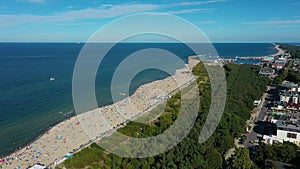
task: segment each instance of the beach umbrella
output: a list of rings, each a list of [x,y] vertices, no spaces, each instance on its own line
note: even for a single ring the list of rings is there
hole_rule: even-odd
[[[62,135],[58,135],[60,136],[56,137],[60,140],[63,138]]]

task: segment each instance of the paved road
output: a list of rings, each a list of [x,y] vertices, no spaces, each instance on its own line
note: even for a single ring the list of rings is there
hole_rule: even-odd
[[[255,122],[252,128],[250,131],[250,132],[247,136],[247,140],[245,142],[245,147],[249,148],[254,146],[254,144],[249,142],[253,141],[258,140],[257,134],[253,129],[256,125],[255,123],[258,122],[259,121],[263,121],[268,109],[267,108],[265,104],[265,99],[271,95],[267,93],[269,92],[265,92],[262,97],[261,99],[261,103],[258,105],[258,109],[255,118],[256,116],[256,118]],[[272,88],[273,87],[267,86],[267,91],[270,91]]]
[[[245,142],[245,146],[248,148],[254,146],[254,144],[250,143],[250,141],[254,141],[260,139],[257,137],[257,133],[253,130],[253,128],[257,126],[256,125],[255,123],[252,129],[249,134],[247,136],[247,141]],[[259,113],[256,121],[254,122],[263,121],[265,114],[266,116],[267,108],[263,107]]]

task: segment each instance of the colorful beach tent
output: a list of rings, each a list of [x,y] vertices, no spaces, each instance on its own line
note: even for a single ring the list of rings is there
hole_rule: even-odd
[[[47,169],[47,167],[39,164],[36,164],[30,168],[28,169]]]

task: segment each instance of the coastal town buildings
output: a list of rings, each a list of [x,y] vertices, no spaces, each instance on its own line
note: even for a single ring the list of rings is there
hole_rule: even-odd
[[[286,105],[290,105],[295,104],[293,105],[299,104],[299,95],[300,89],[299,85],[292,82],[286,81],[283,82],[283,83],[279,85],[278,89],[279,93],[279,101]]]
[[[276,124],[276,132],[274,133],[270,133],[270,135],[264,135],[263,140],[265,140],[265,143],[268,144],[272,144],[277,142],[281,142],[288,141],[297,144],[299,147],[300,143],[300,120],[294,119],[282,120],[276,119],[272,119],[272,123]]]
[[[265,144],[273,144],[277,142],[283,142],[288,141],[296,144],[300,146],[300,109],[300,100],[299,96],[300,92],[300,88],[299,84],[287,81],[284,81],[282,84],[278,85],[277,91],[278,93],[278,100],[274,102],[274,106],[271,108],[272,110],[270,114],[270,123],[274,125],[275,129],[263,136],[263,140]]]
[[[272,67],[277,69],[278,70],[283,68],[287,62],[288,60],[289,57],[290,59],[290,54],[286,53],[282,53],[281,55],[278,55],[274,57],[274,62],[272,66]]]
[[[268,76],[266,77],[272,76],[275,72],[276,71],[272,68],[266,67],[265,68],[261,68],[259,74],[259,76]]]

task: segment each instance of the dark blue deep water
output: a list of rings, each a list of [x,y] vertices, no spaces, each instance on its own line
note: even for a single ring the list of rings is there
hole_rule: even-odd
[[[0,156],[10,153],[19,147],[27,144],[44,132],[50,127],[70,116],[75,113],[67,114],[73,110],[72,95],[72,74],[76,59],[83,45],[72,43],[0,43]],[[186,57],[195,54],[183,44],[119,44],[112,49],[103,60],[101,73],[98,72],[96,80],[96,94],[100,106],[112,103],[110,92],[110,83],[115,67],[128,55],[133,52],[150,47],[154,47],[164,49],[172,52],[186,61]],[[272,44],[214,44],[220,56],[260,56],[273,54],[277,52]],[[151,69],[142,72],[135,77],[130,86],[130,93],[132,93],[141,85],[159,79],[165,78],[168,74],[158,70]],[[49,77],[55,77],[56,81],[50,82]],[[174,69],[178,68],[178,64]]]
[[[293,45],[300,46],[300,43],[292,43]]]

